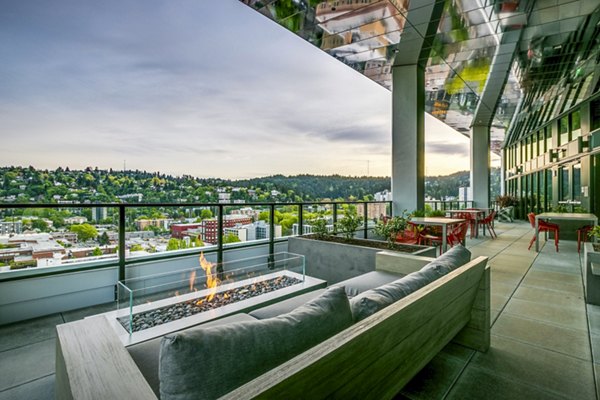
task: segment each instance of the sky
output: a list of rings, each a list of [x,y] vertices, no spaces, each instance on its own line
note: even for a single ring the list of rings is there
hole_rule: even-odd
[[[0,166],[20,165],[52,170],[60,166],[78,170],[89,166],[104,169],[135,169],[201,177],[246,178],[280,174],[327,174],[389,176],[391,172],[391,92],[375,83],[236,0],[108,0],[100,2],[89,0],[4,0],[0,12]],[[438,175],[469,169],[468,139],[426,114],[426,175]]]

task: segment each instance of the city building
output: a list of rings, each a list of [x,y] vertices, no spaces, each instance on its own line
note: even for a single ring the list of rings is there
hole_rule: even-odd
[[[206,219],[200,222],[183,224],[174,224],[170,225],[172,237],[180,239],[188,235],[186,231],[192,231],[196,234],[199,234],[201,240],[206,243],[217,243],[217,234],[218,222],[217,218],[212,218],[210,219]],[[252,223],[252,218],[245,215],[240,215],[235,214],[231,215],[225,215],[223,218],[223,228],[232,228],[239,224],[242,225],[246,225]]]
[[[136,229],[140,230],[140,231],[144,230],[149,227],[154,227],[166,230],[168,230],[173,220],[171,219],[162,218],[160,219],[140,219],[135,221]]]
[[[22,228],[23,226],[22,221],[18,220],[20,221],[0,221],[0,235],[18,234],[22,233]]]
[[[302,234],[309,234],[313,233],[313,225],[309,224],[303,224]],[[299,224],[296,223],[292,225],[292,235],[299,235]],[[333,232],[334,230],[334,225],[332,224],[328,224],[327,223],[326,228],[328,232]]]
[[[92,217],[92,221],[100,221],[104,220],[108,218],[108,212],[107,207],[92,207],[91,210]]]
[[[470,186],[468,187],[459,187],[458,191],[458,195],[457,197],[459,201],[473,201],[472,190]]]
[[[87,218],[82,216],[72,216],[74,217],[70,217],[64,218],[64,223],[68,225],[77,224],[82,224],[87,222]]]

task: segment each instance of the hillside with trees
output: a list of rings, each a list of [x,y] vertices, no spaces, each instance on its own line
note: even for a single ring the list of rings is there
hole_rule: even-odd
[[[204,202],[208,203],[217,202],[225,192],[229,201],[256,202],[289,202],[331,200],[372,200],[375,193],[391,189],[390,177],[364,177],[303,175],[289,176],[279,175],[241,180],[230,180],[214,178],[198,178],[187,175],[173,176],[160,173],[135,170],[120,171],[89,168],[82,170],[72,170],[60,167],[54,170],[39,170],[32,167],[1,167],[0,172],[0,203],[111,203]],[[426,178],[426,195],[437,200],[456,197],[459,186],[469,186],[469,174],[467,170],[449,175]],[[495,169],[492,174],[492,193],[499,192],[499,171]]]

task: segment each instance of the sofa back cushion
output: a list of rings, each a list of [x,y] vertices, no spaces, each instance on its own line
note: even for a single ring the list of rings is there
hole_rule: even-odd
[[[471,252],[460,245],[452,248],[447,252],[426,265],[420,270],[412,273],[402,278],[392,282],[364,292],[351,299],[350,304],[354,320],[359,321],[368,317],[373,314],[432,282],[456,268],[469,262],[471,257]]]
[[[348,300],[343,287],[335,287],[328,290],[319,297],[299,307],[291,312],[274,318],[230,324],[216,327],[203,328],[199,327],[165,336],[161,343],[159,367],[160,391],[162,400],[209,399],[218,398],[350,326],[353,322]]]

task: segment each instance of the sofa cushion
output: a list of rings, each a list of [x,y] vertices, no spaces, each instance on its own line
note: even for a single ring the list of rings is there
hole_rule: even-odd
[[[274,318],[230,324],[214,327],[198,327],[165,336],[161,343],[159,371],[161,400],[208,399],[218,398],[223,395],[343,330],[352,324],[352,316],[346,294],[343,287],[335,287],[327,290],[320,296],[290,312]]]
[[[456,245],[443,254],[438,257],[428,265],[436,265],[442,268],[447,268],[447,273],[459,267],[468,263],[471,259],[471,252],[462,245]]]
[[[364,292],[351,299],[350,303],[354,320],[359,321],[368,317],[373,314],[432,282],[456,268],[469,262],[471,254],[467,249],[462,246],[455,246],[447,252],[426,265],[422,269],[390,283]]]
[[[403,275],[384,271],[373,271],[342,281],[332,286],[344,286],[348,297],[353,297],[367,290],[372,289],[399,279]]]
[[[309,301],[318,297],[326,291],[326,289],[319,289],[298,295],[255,310],[248,314],[257,319],[263,319],[272,318],[290,312]]]
[[[127,347],[129,353],[156,395],[159,396],[159,354],[161,337]],[[256,320],[249,315],[240,313],[229,316],[202,324],[202,327],[215,326],[237,322],[250,321]]]

